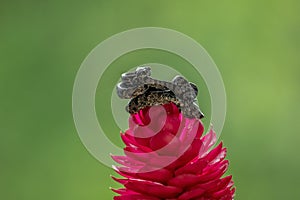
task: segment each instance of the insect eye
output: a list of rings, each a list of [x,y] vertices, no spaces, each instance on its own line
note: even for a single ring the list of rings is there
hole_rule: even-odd
[[[198,92],[198,88],[197,87],[194,83],[190,83],[191,86],[194,90],[197,97]]]

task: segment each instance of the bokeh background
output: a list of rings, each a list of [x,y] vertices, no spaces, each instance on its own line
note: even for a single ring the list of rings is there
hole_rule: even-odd
[[[229,173],[233,174],[237,189],[236,200],[300,200],[300,161],[299,157],[300,127],[299,118],[300,86],[300,2],[295,0],[282,1],[278,0],[213,1],[175,1],[167,0],[139,1],[135,0],[121,1],[56,1],[17,1],[0,0],[0,154],[0,199],[11,200],[53,200],[112,199],[113,194],[108,187],[120,187],[109,178],[114,172],[100,163],[89,154],[79,139],[72,119],[72,89],[77,70],[85,57],[96,45],[113,34],[135,27],[156,26],[174,29],[190,36],[203,45],[217,64],[223,77],[227,93],[227,117],[221,138],[228,148],[228,157],[230,161]],[[176,56],[162,51],[142,50],[121,57],[113,63],[99,84],[96,100],[97,114],[109,138],[116,144],[122,147],[119,135],[119,129],[113,121],[110,109],[110,94],[121,73],[132,67],[142,63],[155,62],[173,66],[189,79],[197,83],[200,89],[199,100],[201,108],[207,116],[203,123],[208,126],[210,114],[210,100],[206,87],[201,78],[192,71],[190,65]]]

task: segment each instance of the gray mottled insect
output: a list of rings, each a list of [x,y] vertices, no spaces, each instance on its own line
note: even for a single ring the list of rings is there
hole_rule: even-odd
[[[175,103],[180,109],[180,104],[178,100],[173,92],[166,88],[162,88],[161,89],[159,85],[144,85],[144,91],[142,92],[139,91],[139,94],[130,100],[129,104],[127,105],[126,110],[130,113],[135,113],[144,108],[148,106],[161,105],[172,102]]]
[[[204,116],[196,103],[196,98],[198,91],[197,87],[193,83],[189,83],[187,80],[180,76],[176,76],[171,82],[157,80],[150,77],[151,73],[151,67],[138,67],[135,72],[131,72],[122,74],[122,82],[117,85],[117,92],[120,98],[131,99],[129,103],[125,109],[130,113],[135,113],[144,108],[148,106],[161,105],[172,102],[180,109],[184,116],[191,118],[196,118],[200,119]]]

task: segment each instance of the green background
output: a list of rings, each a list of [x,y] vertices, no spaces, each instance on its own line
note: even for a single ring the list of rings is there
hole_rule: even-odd
[[[295,200],[300,199],[300,162],[299,158],[300,126],[299,120],[300,50],[300,2],[295,0],[282,1],[278,0],[268,1],[250,0],[244,1],[172,1],[168,0],[138,1],[7,1],[0,0],[0,7],[0,166],[0,199],[11,200],[53,200],[112,199],[113,194],[108,187],[119,187],[109,178],[113,171],[101,164],[90,155],[82,144],[77,134],[72,117],[72,89],[77,70],[88,53],[99,43],[113,34],[135,27],[155,26],[169,28],[185,33],[203,45],[217,64],[224,80],[227,94],[227,117],[221,138],[228,148],[228,158],[230,162],[229,173],[233,174],[237,189],[236,200]],[[97,114],[109,138],[120,147],[119,130],[112,120],[109,107],[111,90],[122,72],[141,63],[154,62],[166,64],[176,68],[189,79],[197,83],[200,89],[199,100],[201,108],[208,117],[203,121],[207,127],[210,114],[210,102],[207,90],[201,78],[193,73],[188,63],[174,55],[165,52],[152,50],[143,50],[123,56],[114,62],[100,82],[96,100]]]

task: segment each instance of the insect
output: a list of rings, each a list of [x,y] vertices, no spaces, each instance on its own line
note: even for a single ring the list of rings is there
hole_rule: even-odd
[[[145,107],[157,105],[161,105],[172,102],[173,103],[180,109],[180,103],[176,96],[171,90],[164,86],[157,84],[144,84],[143,86],[136,89],[133,94],[133,98],[130,101],[126,107],[127,112],[132,113],[130,114],[136,113],[140,110],[145,108]],[[198,91],[197,87],[195,84],[191,83],[190,84],[197,96]]]
[[[196,97],[198,92],[196,85],[187,81],[184,77],[180,76],[175,76],[171,82],[169,81],[158,80],[151,77],[151,68],[146,66],[142,67],[138,67],[134,72],[129,72],[122,74],[122,81],[117,84],[117,93],[120,98],[127,99],[131,99],[125,109],[130,113],[136,113],[140,110],[148,106],[160,105],[172,102],[177,105],[177,106],[184,116],[190,118],[196,118],[200,119],[204,116],[198,106],[196,101]]]

